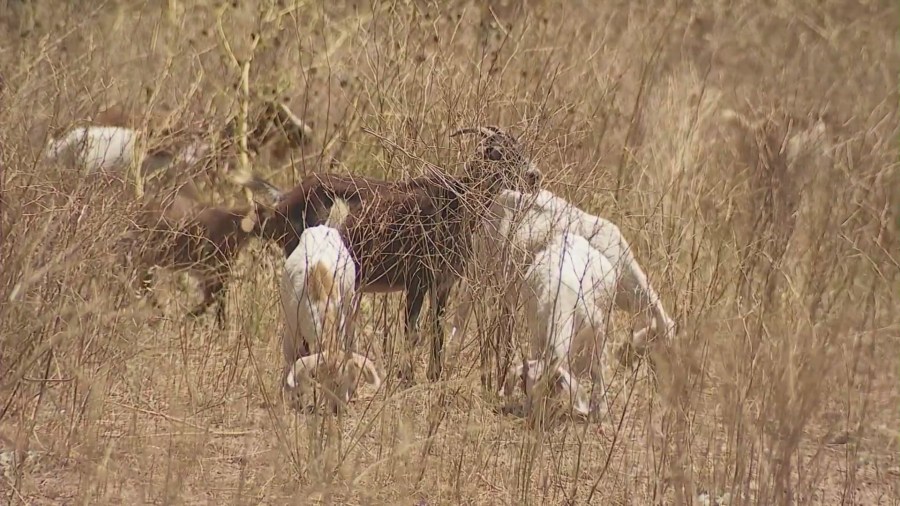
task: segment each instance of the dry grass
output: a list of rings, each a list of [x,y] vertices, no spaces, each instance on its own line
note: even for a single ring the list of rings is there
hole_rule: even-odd
[[[0,29],[0,469],[0,494],[12,504],[352,503],[367,504],[690,504],[703,491],[730,496],[731,504],[898,504],[898,371],[900,308],[897,303],[899,214],[897,2],[826,1],[812,4],[707,1],[642,7],[630,2],[372,2],[151,2],[116,0],[96,4],[10,1]],[[47,134],[120,102],[142,113],[173,111],[176,122],[222,118],[240,108],[240,72],[223,47],[226,38],[241,66],[249,59],[253,33],[259,37],[247,75],[251,92],[288,91],[294,109],[316,129],[317,141],[284,170],[258,158],[254,168],[286,187],[319,166],[328,142],[346,143],[338,170],[391,178],[419,174],[421,164],[359,129],[364,126],[424,160],[455,170],[468,152],[447,137],[453,127],[480,122],[522,130],[557,193],[620,224],[680,328],[677,346],[666,354],[658,391],[649,386],[642,369],[617,376],[614,419],[592,424],[566,421],[545,430],[529,429],[520,417],[500,413],[498,400],[480,390],[476,333],[450,344],[447,380],[362,395],[343,418],[289,414],[279,402],[281,316],[276,293],[281,254],[259,245],[243,255],[230,289],[228,329],[217,331],[211,316],[194,321],[181,317],[193,300],[169,275],[156,289],[171,296],[162,315],[133,298],[109,248],[127,227],[131,191],[38,159]],[[401,334],[399,296],[367,296],[359,325],[370,342]],[[829,126],[825,140],[789,159],[780,145],[824,111]],[[743,134],[719,119],[726,106],[765,121]],[[241,201],[239,189],[223,186],[208,190],[211,201]]]

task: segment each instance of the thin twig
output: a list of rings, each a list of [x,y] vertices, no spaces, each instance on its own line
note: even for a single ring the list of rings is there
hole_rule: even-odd
[[[258,431],[223,431],[213,430],[187,421],[183,419],[177,418],[167,414],[130,405],[114,401],[110,401],[116,405],[128,409],[142,413],[163,418],[169,421],[185,425],[192,428],[200,430],[212,435],[228,437],[242,436],[254,434]]]
[[[396,149],[408,158],[425,164],[428,168],[443,172],[443,168],[440,167],[418,156],[411,153],[403,147],[393,141],[374,131],[366,127],[361,127],[362,131],[375,137],[385,144],[392,148]]]

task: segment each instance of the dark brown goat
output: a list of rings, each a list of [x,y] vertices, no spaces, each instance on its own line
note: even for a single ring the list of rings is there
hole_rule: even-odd
[[[481,135],[476,156],[466,164],[465,176],[457,177],[441,174],[394,182],[362,177],[316,174],[309,176],[282,197],[275,207],[262,213],[260,231],[263,236],[278,241],[288,256],[297,245],[299,234],[307,227],[321,224],[335,197],[350,203],[352,213],[345,224],[343,235],[357,265],[357,284],[362,292],[376,293],[406,291],[405,334],[410,342],[418,330],[419,315],[426,293],[430,296],[434,330],[428,376],[433,382],[440,377],[442,370],[443,329],[440,321],[451,289],[471,255],[472,234],[480,227],[481,218],[501,189],[534,186],[542,175],[526,155],[518,139],[495,127],[455,131],[451,136],[474,133]],[[410,382],[413,377],[411,362],[401,366],[401,376]]]
[[[136,219],[137,228],[132,232],[123,246],[128,249],[124,253],[133,261],[138,273],[135,281],[141,284],[137,289],[142,293],[146,293],[152,280],[151,268],[162,267],[189,272],[198,278],[203,292],[203,301],[189,312],[189,316],[199,316],[212,304],[217,303],[216,319],[219,326],[223,328],[225,321],[225,304],[226,282],[229,276],[232,262],[251,238],[258,234],[257,212],[247,206],[232,208],[205,206],[183,192],[178,192],[165,199],[152,199],[143,206]]]

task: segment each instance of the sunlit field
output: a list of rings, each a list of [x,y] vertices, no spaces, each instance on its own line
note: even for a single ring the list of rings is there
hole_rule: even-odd
[[[896,2],[837,0],[817,2],[677,2],[477,0],[365,2],[199,0],[76,2],[6,0],[0,14],[0,498],[7,504],[626,504],[641,505],[900,504],[900,113],[900,8]],[[457,128],[496,125],[518,136],[544,177],[543,188],[617,224],[679,330],[644,358],[621,352],[638,322],[627,312],[615,311],[605,347],[610,411],[586,421],[561,409],[543,418],[523,415],[521,389],[511,399],[499,396],[498,342],[518,359],[527,352],[530,333],[521,304],[505,319],[489,259],[477,258],[465,273],[476,302],[464,332],[449,336],[460,290],[452,292],[446,317],[445,369],[439,381],[427,380],[428,338],[418,348],[413,386],[395,381],[398,354],[403,353],[403,292],[363,295],[356,323],[359,344],[379,365],[387,379],[380,388],[362,387],[342,413],[293,411],[282,399],[282,310],[278,288],[285,256],[278,245],[254,238],[235,260],[227,287],[224,327],[217,325],[215,311],[186,316],[202,298],[195,279],[176,269],[157,269],[151,287],[157,306],[137,294],[122,245],[142,198],[191,182],[194,198],[213,206],[267,205],[266,196],[243,188],[233,176],[255,172],[286,191],[315,171],[397,180],[434,173],[462,174],[476,139],[449,135]],[[293,144],[278,140],[251,157],[239,149],[228,165],[188,166],[148,176],[133,168],[98,174],[44,153],[46,144],[78,126],[110,123],[142,131],[139,149],[227,131],[240,138],[265,100],[281,101],[308,125],[312,136]]]

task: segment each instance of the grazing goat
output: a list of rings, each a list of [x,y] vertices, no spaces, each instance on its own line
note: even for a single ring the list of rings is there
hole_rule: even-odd
[[[417,341],[419,315],[426,293],[430,296],[434,328],[428,377],[432,382],[439,378],[442,370],[443,330],[440,322],[450,290],[471,256],[472,234],[483,229],[482,216],[502,189],[532,186],[540,179],[540,172],[526,155],[518,139],[496,127],[458,129],[451,137],[463,134],[480,134],[476,157],[467,162],[463,177],[454,177],[443,173],[393,182],[360,177],[316,174],[307,177],[296,187],[283,196],[280,203],[266,214],[261,233],[280,242],[287,256],[297,246],[299,232],[316,224],[335,198],[349,202],[351,210],[343,235],[357,266],[357,287],[364,293],[406,292],[405,335],[410,342]],[[400,374],[407,381],[413,380],[412,361],[401,365]]]
[[[227,208],[202,205],[182,191],[163,199],[150,199],[145,202],[136,219],[137,228],[130,233],[123,246],[138,271],[139,292],[146,293],[152,280],[152,267],[164,267],[189,272],[198,278],[203,292],[203,301],[188,313],[191,317],[201,315],[212,303],[217,303],[216,319],[219,326],[224,328],[226,280],[229,276],[232,262],[250,239],[258,234],[257,212],[249,207]]]
[[[577,376],[586,373],[590,374],[595,386],[601,388],[601,399],[605,388],[602,376],[604,361],[603,351],[610,313],[615,296],[616,275],[613,265],[582,236],[571,233],[554,236],[545,249],[537,253],[525,276],[525,298],[528,321],[531,331],[531,359],[511,368],[504,384],[504,394],[509,395],[513,387],[513,378],[524,376],[527,404],[530,408],[533,385],[550,370],[556,377],[554,384],[568,392],[575,411],[582,415],[589,415],[595,408],[596,404],[587,401],[577,382]]]
[[[65,157],[72,157],[68,161],[84,167],[89,172],[106,172],[123,169],[131,166],[135,158],[135,147],[138,137],[138,131],[129,128],[114,126],[88,126],[73,128],[60,138],[50,140],[44,152],[44,158],[51,160],[55,160]]]
[[[381,382],[379,374],[369,359],[353,351],[350,321],[355,311],[356,269],[350,253],[345,246],[338,228],[342,227],[349,213],[349,206],[343,200],[335,199],[325,224],[305,229],[300,236],[298,245],[286,260],[281,283],[281,298],[286,321],[283,348],[285,363],[285,389],[292,394],[300,394],[300,379],[322,378],[334,410],[342,403],[348,402],[355,391],[361,375],[378,389]],[[312,344],[312,353],[304,356],[306,344]]]
[[[49,160],[64,159],[77,165],[89,173],[122,171],[131,166],[138,158],[142,158],[141,165],[142,174],[149,174],[164,167],[175,165],[191,166],[215,156],[223,156],[233,152],[235,121],[231,120],[226,126],[220,143],[214,144],[201,137],[179,146],[167,138],[168,145],[148,146],[146,150],[139,152],[138,144],[156,142],[155,135],[122,125],[127,122],[113,113],[100,116],[97,120],[113,124],[97,124],[73,128],[61,137],[49,140],[43,156]],[[299,146],[311,136],[311,129],[282,103],[268,102],[253,127],[248,133],[248,151],[255,153],[276,139],[279,129],[291,145]],[[171,137],[172,131],[166,130],[160,133],[162,137]]]
[[[603,218],[589,214],[547,190],[541,190],[535,194],[528,195],[507,189],[499,194],[488,214],[486,239],[478,245],[478,258],[490,258],[496,255],[494,248],[508,246],[511,254],[519,256],[509,259],[514,267],[521,265],[528,266],[537,252],[543,249],[559,235],[568,232],[580,234],[613,265],[617,281],[616,304],[619,308],[636,315],[653,315],[648,325],[634,334],[633,344],[639,348],[646,346],[645,340],[652,332],[668,340],[675,334],[676,326],[665,310],[658,294],[651,285],[634,256],[628,243],[617,226]],[[465,289],[462,302],[457,307],[453,334],[462,330],[471,310],[472,293]],[[501,270],[505,274],[520,276],[521,271],[515,268]],[[507,291],[507,296],[515,295],[519,279]]]

